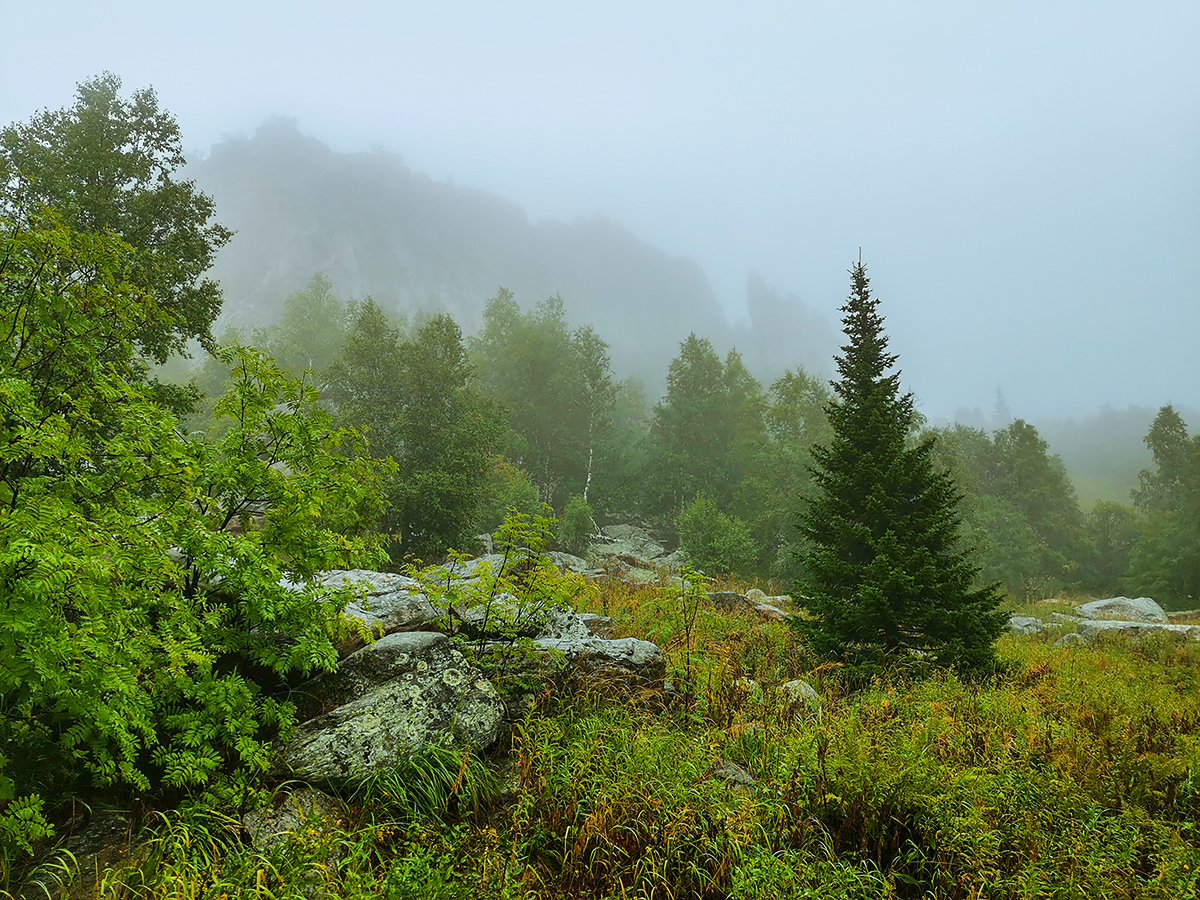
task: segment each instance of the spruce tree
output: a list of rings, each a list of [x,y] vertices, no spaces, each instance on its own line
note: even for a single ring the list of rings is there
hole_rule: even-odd
[[[800,528],[807,546],[800,554],[805,574],[795,587],[811,617],[796,620],[796,626],[818,654],[856,664],[917,651],[939,664],[979,670],[991,662],[993,643],[1004,626],[996,586],[975,587],[980,569],[960,542],[958,504],[962,497],[948,474],[935,468],[931,456],[933,438],[910,444],[915,414],[912,394],[900,394],[896,355],[888,353],[882,318],[861,261],[851,269],[852,290],[842,310],[844,330],[849,340],[837,362],[840,379],[832,384],[836,397],[826,409],[833,434],[830,444],[813,448],[814,493],[801,515]]]

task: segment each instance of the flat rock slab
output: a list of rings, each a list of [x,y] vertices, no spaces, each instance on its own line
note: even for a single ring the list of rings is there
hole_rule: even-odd
[[[661,685],[665,675],[666,659],[662,650],[654,643],[633,638],[606,640],[595,638],[589,634],[587,638],[539,638],[534,640],[534,646],[540,650],[561,653],[565,664],[588,675],[630,677],[646,683]]]
[[[1076,607],[1075,612],[1084,619],[1101,620],[1112,620],[1121,619],[1138,622],[1166,623],[1169,619],[1161,606],[1149,597],[1132,598],[1124,597],[1114,597],[1089,602]]]
[[[1086,620],[1079,623],[1077,633],[1084,641],[1090,641],[1102,633],[1117,634],[1128,637],[1138,637],[1160,632],[1167,632],[1185,636],[1192,640],[1200,640],[1200,626],[1180,625],[1152,622],[1139,622],[1120,620]]]

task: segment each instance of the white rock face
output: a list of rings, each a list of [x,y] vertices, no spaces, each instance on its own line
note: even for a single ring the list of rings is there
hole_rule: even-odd
[[[1075,612],[1084,619],[1097,620],[1113,620],[1122,619],[1137,622],[1151,622],[1164,623],[1168,621],[1166,613],[1158,603],[1147,597],[1134,598],[1114,597],[1092,601],[1076,607]]]

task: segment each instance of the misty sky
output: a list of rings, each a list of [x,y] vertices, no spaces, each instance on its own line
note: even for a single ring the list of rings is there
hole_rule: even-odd
[[[1018,417],[1088,413],[1102,405],[1200,404],[1200,4],[1196,2],[756,2],[436,2],[210,2],[190,5],[66,0],[42,5],[0,0],[7,35],[0,61],[0,123],[26,119],[40,108],[70,105],[75,83],[109,68],[123,78],[126,91],[151,84],[182,125],[186,147],[203,151],[227,134],[249,134],[272,113],[297,118],[300,129],[342,152],[385,146],[417,170],[520,202],[532,219],[606,215],[670,253],[697,259],[734,320],[744,314],[748,270],[837,321],[850,263],[862,247],[905,378],[928,415],[949,415],[959,406],[990,408],[999,383]]]

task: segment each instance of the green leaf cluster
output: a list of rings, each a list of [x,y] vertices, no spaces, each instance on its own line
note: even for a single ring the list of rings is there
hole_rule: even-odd
[[[355,476],[356,434],[334,429],[311,387],[289,378],[262,355],[245,349],[229,354],[233,388],[216,406],[225,428],[213,444],[190,440],[152,395],[140,360],[139,337],[173,317],[141,284],[137,251],[110,232],[77,231],[49,213],[30,224],[0,218],[0,713],[6,744],[0,770],[0,810],[61,787],[64,777],[143,790],[158,785],[183,788],[202,784],[224,766],[264,767],[267,739],[290,719],[289,708],[270,694],[271,681],[333,667],[343,597],[322,597],[311,582],[315,571],[377,560],[367,539],[347,539],[324,526],[327,513],[370,503],[371,479]]]

